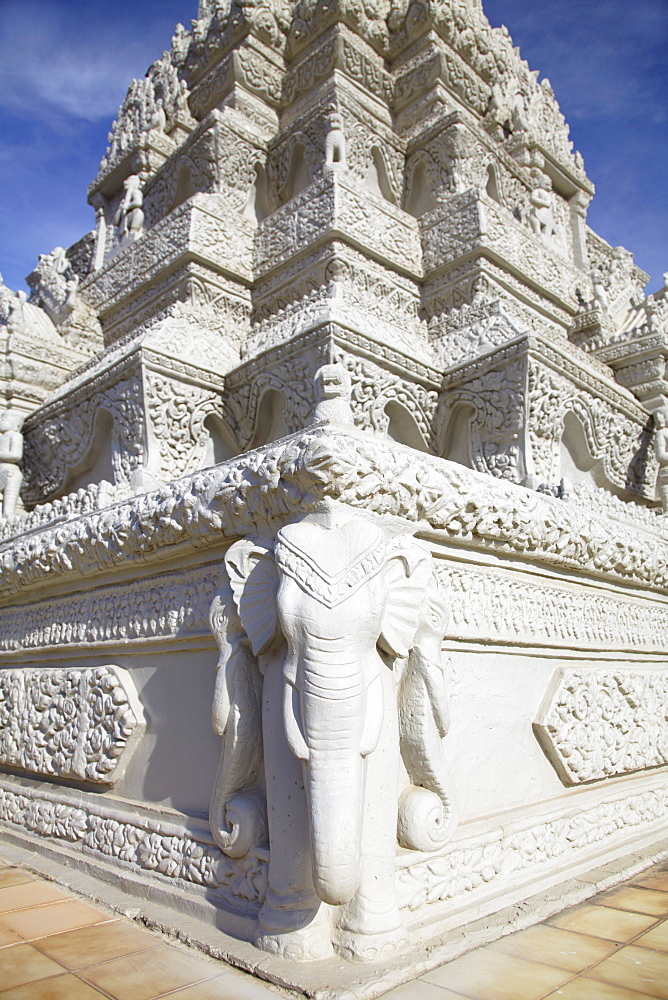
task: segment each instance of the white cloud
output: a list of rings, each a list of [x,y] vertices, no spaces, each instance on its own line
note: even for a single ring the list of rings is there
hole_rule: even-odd
[[[110,18],[110,5],[90,4],[87,11],[78,4],[49,3],[44,0],[4,0],[0,5],[0,107],[45,119],[55,112],[91,121],[112,117],[123,98],[132,77],[144,74],[150,60],[160,54],[141,31],[125,17]],[[168,35],[163,41],[166,47],[170,40]],[[141,20],[141,7],[136,17]]]

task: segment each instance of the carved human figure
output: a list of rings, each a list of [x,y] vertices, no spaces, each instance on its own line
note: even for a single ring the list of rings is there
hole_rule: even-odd
[[[654,413],[655,430],[654,439],[654,447],[659,469],[657,482],[658,490],[664,514],[668,514],[668,410],[660,409]]]
[[[158,98],[155,103],[155,109],[151,124],[152,128],[162,132],[167,131],[167,118],[164,106],[164,102],[162,98]]]
[[[605,277],[601,269],[597,268],[590,271],[594,298],[594,302],[602,311],[607,311],[609,302]]]
[[[531,208],[528,216],[530,225],[534,233],[541,235],[547,238],[552,238],[558,234],[553,211],[553,194],[545,188],[540,187],[533,190],[530,196]]]
[[[114,217],[114,223],[117,227],[121,239],[127,236],[131,239],[136,239],[140,234],[144,223],[143,200],[140,178],[136,175],[130,175],[124,182],[124,193]]]
[[[5,409],[0,412],[0,490],[2,494],[2,519],[8,519],[14,516],[23,476],[19,466],[23,453],[23,436],[20,430],[22,422],[22,416],[15,411]]]
[[[213,713],[214,728],[223,738],[222,756],[209,812],[213,835],[225,853],[240,858],[263,838],[266,823],[270,848],[267,895],[260,912],[255,945],[297,961],[326,958],[334,948],[344,956],[365,960],[396,950],[406,939],[394,889],[396,845],[430,851],[445,844],[456,824],[456,804],[440,741],[448,726],[441,648],[447,614],[429,552],[409,535],[396,537],[375,519],[334,500],[322,499],[311,513],[279,530],[274,538],[247,538],[232,544],[225,557],[226,579],[212,607],[211,624],[221,650]],[[399,789],[400,754],[410,783]],[[326,366],[321,381],[341,374]]]

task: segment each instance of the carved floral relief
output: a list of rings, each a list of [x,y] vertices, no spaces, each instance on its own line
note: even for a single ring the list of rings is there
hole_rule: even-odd
[[[130,747],[144,727],[144,717],[133,682],[126,671],[113,665],[90,668],[5,669],[0,671],[0,764],[45,777],[67,778],[87,782],[111,784],[117,779],[120,763],[126,763]]]

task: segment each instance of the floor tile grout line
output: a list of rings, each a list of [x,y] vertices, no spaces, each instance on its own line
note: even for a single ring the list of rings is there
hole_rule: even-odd
[[[177,993],[179,990],[183,990],[208,982],[218,977],[214,972],[214,975],[188,983],[185,983],[171,991],[171,994]],[[85,979],[77,973],[75,978],[78,978],[87,985],[104,993],[112,1000],[117,1000],[119,999],[102,987]],[[156,994],[152,997],[147,1000],[162,1000],[163,997],[168,997],[170,994],[165,992]],[[86,970],[79,970],[82,972],[88,971]],[[94,966],[91,968],[97,968]]]
[[[24,937],[18,932],[7,926],[6,929],[13,933],[17,934],[20,938],[20,940],[1,947],[12,947],[18,944],[29,944],[33,946],[37,942],[72,931],[80,930],[86,927],[99,926],[105,922],[99,922],[94,924],[87,924],[76,927],[61,930],[54,934],[46,934],[28,938]]]
[[[584,976],[603,962],[615,955],[619,954],[622,950],[633,943],[645,934],[654,929],[659,924],[661,924],[668,918],[660,917],[654,923],[634,937],[625,942],[616,942],[606,938],[598,938],[598,940],[605,940],[616,946],[611,953],[579,971],[574,973],[560,985],[556,989],[560,989],[577,979]],[[518,958],[522,960],[542,967],[567,972],[571,971],[562,969],[558,966],[551,965],[548,961],[539,962],[517,955],[513,955],[509,957]],[[555,992],[555,987],[540,996],[535,1000],[545,1000]],[[471,998],[470,994],[461,994],[469,1000],[475,1000],[475,998]],[[658,954],[666,954],[658,950],[652,949],[646,949],[654,951]],[[519,937],[524,931],[524,930],[517,932]],[[496,952],[496,954],[509,954],[504,952]],[[485,946],[481,950],[485,950],[490,946]],[[467,954],[474,954],[477,949]],[[653,916],[650,914],[640,914],[647,916]],[[567,933],[583,933],[569,931]],[[566,930],[566,928],[555,928],[557,929]],[[582,935],[589,936],[595,937],[595,935]],[[490,947],[489,952],[494,951]],[[541,924],[536,924],[535,926],[541,926]]]
[[[155,949],[156,945],[151,946],[151,947],[134,951],[130,951],[126,953],[104,961],[105,962],[90,963],[92,964],[76,970],[72,969],[68,970],[74,974],[85,971],[87,969],[97,967],[122,958],[130,957],[150,951]],[[46,938],[35,939],[38,941],[44,940],[50,936],[46,936]],[[50,956],[38,949],[41,953],[50,958]],[[85,928],[75,928],[74,930],[84,930]],[[100,926],[98,925],[85,925],[88,926]],[[55,937],[59,935],[53,935],[50,937]]]
[[[656,923],[625,943],[610,942],[618,944],[618,947],[609,955],[601,959],[577,973],[570,979],[566,981],[558,987],[552,990],[535,1000],[545,1000],[557,991],[555,989],[560,989],[577,979],[584,977],[593,969],[615,955],[617,955],[627,947],[634,943],[637,939],[656,927]],[[639,994],[639,996],[647,997],[650,1000],[658,1000],[649,994]],[[658,922],[659,924],[663,923],[666,918],[660,918]],[[604,941],[610,939],[600,939]],[[656,953],[661,954],[661,952]]]
[[[586,976],[607,960],[618,955],[626,948],[636,945],[641,938],[661,927],[668,919],[668,914],[654,914],[610,904],[607,900],[594,898],[589,901],[591,905],[597,906],[604,910],[616,912],[620,914],[631,914],[651,919],[651,923],[626,941],[617,941],[604,937],[600,938],[591,932],[575,931],[549,923],[550,918],[539,922],[533,927],[546,926],[583,936],[590,936],[614,946],[609,955],[605,956],[576,972],[553,965],[549,961],[537,960],[520,955],[509,956],[537,966],[563,972],[567,977],[560,985],[541,995],[537,1000],[545,1000],[559,990]],[[17,932],[8,927],[7,929],[18,936],[20,940],[1,947],[3,949],[12,947],[16,944],[27,944],[48,958],[63,970],[32,982],[37,983],[45,982],[68,974],[111,1000],[119,1000],[111,992],[83,978],[85,973],[115,961],[151,951],[163,944],[169,948],[173,947],[172,942],[157,939],[154,945],[148,948],[128,952],[124,955],[117,956],[79,970],[65,968],[58,960],[41,951],[40,945],[61,935],[82,930],[121,922],[123,917],[117,913],[107,917],[103,916],[106,911],[98,907],[102,918],[93,923],[41,935],[35,938],[24,938]],[[234,969],[227,963],[221,963],[226,971],[222,972],[212,965],[209,975],[192,982],[183,984],[173,989],[155,995],[149,1000],[167,1000],[171,997],[177,996],[180,991],[222,978]],[[2,912],[0,918],[18,913],[24,913],[30,910],[39,911],[59,903],[66,902],[70,903],[79,900],[95,908],[95,902],[71,894],[62,898]],[[617,888],[635,888],[650,891],[668,896],[668,891],[647,886],[640,886],[630,880]],[[662,949],[642,945],[643,949],[653,955],[662,956],[667,953]],[[35,879],[15,886],[0,887],[20,889],[22,885],[27,888]],[[462,993],[463,1000],[476,1000],[470,994]],[[638,991],[639,996],[648,997],[648,1000],[657,1000],[650,995]],[[133,921],[129,921],[127,926],[138,931]],[[520,936],[531,928],[525,928],[515,933]],[[180,954],[188,953],[188,949],[179,949]],[[0,874],[9,867],[16,866],[8,866],[4,868],[0,867]],[[37,877],[36,881],[48,882]],[[640,874],[646,878],[647,871]],[[268,984],[260,983],[267,989]],[[447,990],[448,986],[443,986],[442,989]]]

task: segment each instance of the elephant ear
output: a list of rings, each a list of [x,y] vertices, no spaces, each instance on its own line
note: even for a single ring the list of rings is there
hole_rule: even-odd
[[[276,651],[282,641],[278,620],[276,597],[279,579],[272,549],[264,543],[242,540],[232,545],[226,554],[225,561],[235,603],[241,622],[250,642],[254,656]]]
[[[431,558],[429,553],[413,539],[407,540],[401,539],[390,554],[385,569],[386,602],[381,631],[378,643],[383,650],[395,657],[405,658],[412,648],[417,629],[426,588],[431,572]]]
[[[219,589],[210,606],[209,619],[210,628],[219,646],[218,673],[214,693],[212,712],[213,727],[218,735],[223,736],[226,730],[231,710],[231,695],[239,662],[244,659],[243,648],[244,634],[234,602],[231,588],[228,579],[222,581]]]

